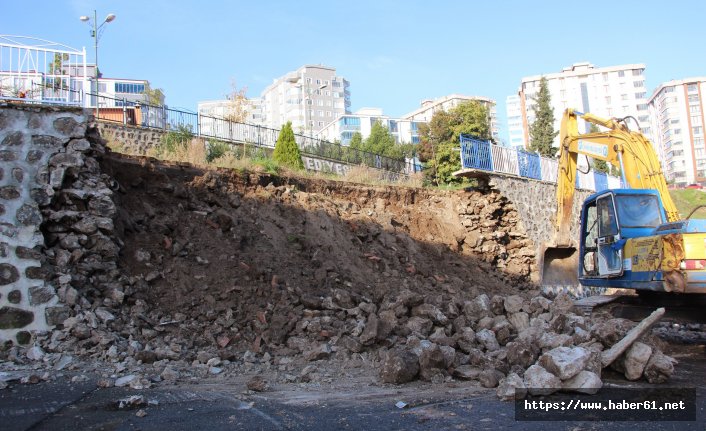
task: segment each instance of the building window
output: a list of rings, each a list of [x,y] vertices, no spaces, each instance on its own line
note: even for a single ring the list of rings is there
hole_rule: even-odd
[[[621,70],[622,71],[618,71],[618,77],[622,78],[623,77],[625,76],[625,72]]]
[[[648,109],[647,104],[638,104],[637,107],[638,111],[644,111]]]
[[[603,80],[604,82],[608,82],[609,80],[609,74],[607,72],[603,72],[602,74]]]
[[[316,82],[317,85],[320,85],[321,84],[321,80],[319,79],[317,79]]]
[[[628,99],[628,95],[626,94],[622,94],[621,96],[621,100],[623,101],[627,101]]]
[[[644,81],[634,81],[633,85],[634,85],[635,88],[640,88],[644,87]]]
[[[632,75],[635,76],[641,76],[643,74],[643,70],[641,69],[636,69],[632,70]]]
[[[341,126],[357,126],[359,129],[360,123],[360,118],[356,117],[342,117],[339,122]]]
[[[644,99],[646,96],[646,92],[637,92],[639,93],[635,93],[635,98],[638,99]]]
[[[687,84],[687,92],[690,93],[696,93],[698,90],[697,83]]]
[[[145,89],[145,84],[130,83],[126,83],[116,82],[115,85],[115,93],[120,93],[137,94],[144,93]]]
[[[698,135],[702,134],[702,126],[695,126],[697,127],[692,127],[692,131],[694,135]]]
[[[610,96],[606,96],[605,98],[605,102],[606,104],[610,104],[611,102],[611,98]]]

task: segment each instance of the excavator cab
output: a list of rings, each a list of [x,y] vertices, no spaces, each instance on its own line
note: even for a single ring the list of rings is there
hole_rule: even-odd
[[[628,239],[644,237],[652,235],[656,228],[666,222],[666,214],[657,192],[653,190],[635,189],[615,189],[591,195],[584,203],[582,210],[579,267],[579,279],[614,278],[623,276],[624,272],[631,270],[631,263],[625,261],[623,248]]]

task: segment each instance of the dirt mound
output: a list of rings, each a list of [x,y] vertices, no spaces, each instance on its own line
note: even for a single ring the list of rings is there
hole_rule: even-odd
[[[195,354],[194,348],[217,347],[235,352],[246,350],[259,351],[283,348],[291,335],[302,332],[301,318],[307,309],[339,310],[319,328],[315,338],[324,339],[346,335],[357,320],[342,310],[379,306],[384,298],[393,299],[403,291],[418,294],[426,303],[439,305],[470,300],[482,292],[505,294],[518,291],[518,286],[481,259],[449,248],[464,236],[457,206],[469,198],[463,194],[388,187],[367,187],[339,182],[314,181],[231,171],[199,171],[189,167],[152,166],[152,170],[129,162],[112,160],[113,175],[120,186],[118,197],[119,219],[115,225],[124,244],[119,265],[130,278],[133,287],[126,293],[127,301],[143,318],[144,327],[161,325],[160,329],[185,342],[179,352]]]

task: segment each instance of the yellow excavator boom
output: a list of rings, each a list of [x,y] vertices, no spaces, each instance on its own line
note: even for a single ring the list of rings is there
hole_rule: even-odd
[[[623,181],[629,188],[657,190],[664,206],[668,221],[676,221],[680,219],[679,213],[669,193],[664,175],[656,153],[652,145],[644,135],[637,131],[629,131],[624,119],[606,119],[590,114],[568,109],[564,112],[560,129],[560,151],[557,184],[557,236],[555,240],[557,246],[566,246],[570,243],[569,228],[571,224],[571,213],[574,197],[578,155],[583,154],[592,158],[606,161],[621,170]],[[597,132],[580,134],[578,130],[578,117],[603,129]]]

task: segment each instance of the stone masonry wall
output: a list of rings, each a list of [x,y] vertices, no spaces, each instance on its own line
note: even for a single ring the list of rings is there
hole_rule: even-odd
[[[21,344],[29,343],[35,333],[46,331],[70,316],[80,297],[78,292],[101,287],[114,274],[119,247],[112,234],[115,211],[109,177],[102,175],[98,160],[105,148],[93,124],[88,122],[89,113],[77,108],[0,104],[0,341],[12,341]]]
[[[156,129],[148,129],[124,125],[117,123],[98,122],[97,124],[101,137],[116,148],[120,148],[124,153],[136,155],[147,155],[149,150],[155,148],[161,143],[162,139],[166,132]]]
[[[555,226],[556,212],[556,184],[554,184],[514,177],[490,176],[489,185],[500,192],[503,196],[509,200],[520,214],[519,218],[527,235],[535,245],[535,260],[538,266],[542,264],[544,251],[553,241],[556,230]],[[593,192],[584,190],[577,190],[574,197],[570,235],[572,239],[577,239],[579,236],[581,204]],[[535,282],[539,281],[540,272],[538,267],[533,273]],[[573,246],[578,248],[577,241]]]

